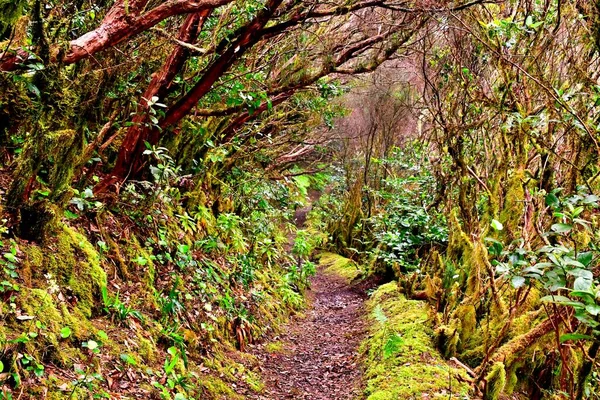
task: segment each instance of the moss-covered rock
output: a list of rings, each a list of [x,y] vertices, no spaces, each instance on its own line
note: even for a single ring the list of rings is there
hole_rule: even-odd
[[[90,317],[94,308],[100,299],[101,288],[106,287],[107,278],[105,272],[101,266],[99,254],[85,236],[68,226],[62,225],[56,238],[44,245],[49,249],[36,244],[28,244],[20,247],[24,254],[24,266],[26,271],[26,276],[31,276],[35,268],[35,278],[31,285],[38,287],[46,287],[53,284],[65,292],[63,296],[71,296],[76,307],[85,317]]]

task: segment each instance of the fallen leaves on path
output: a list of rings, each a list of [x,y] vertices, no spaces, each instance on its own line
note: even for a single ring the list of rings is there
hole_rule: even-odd
[[[283,350],[270,354],[263,345],[256,346],[255,352],[261,360],[261,373],[264,378],[266,386],[263,393],[248,395],[248,399],[267,400],[294,399],[299,400],[341,400],[355,398],[360,391],[361,370],[358,361],[358,347],[364,335],[365,329],[362,319],[364,296],[359,290],[350,286],[341,278],[320,271],[312,280],[312,288],[309,296],[311,305],[304,317],[293,318],[287,328],[285,334],[278,338],[283,344]]]

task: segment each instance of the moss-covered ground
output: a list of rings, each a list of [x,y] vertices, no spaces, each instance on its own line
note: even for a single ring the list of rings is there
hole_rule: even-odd
[[[0,299],[0,398],[4,399],[22,392],[21,398],[75,399],[104,398],[134,399],[140,396],[167,399],[244,399],[235,386],[242,382],[251,392],[260,393],[263,389],[262,377],[254,370],[257,361],[243,351],[247,344],[260,339],[266,334],[277,331],[290,313],[303,307],[300,277],[286,275],[294,264],[283,248],[286,232],[277,226],[270,230],[260,240],[270,240],[264,257],[240,242],[241,231],[234,226],[227,231],[210,234],[201,231],[204,220],[199,218],[187,229],[181,225],[181,210],[164,209],[144,217],[144,222],[154,221],[159,229],[152,230],[143,225],[124,231],[122,226],[129,221],[104,213],[101,226],[84,227],[65,221],[56,221],[55,234],[37,242],[15,239],[2,243]],[[216,251],[202,245],[209,240],[220,246]]]
[[[319,255],[319,263],[326,273],[336,275],[343,278],[349,283],[358,279],[363,276],[364,272],[357,263],[352,260],[337,254],[328,252],[324,252]]]

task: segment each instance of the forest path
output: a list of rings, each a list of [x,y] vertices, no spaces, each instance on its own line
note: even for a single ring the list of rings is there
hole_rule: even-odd
[[[308,294],[309,307],[303,316],[294,316],[281,336],[274,338],[275,342],[259,347],[257,355],[261,361],[261,372],[266,386],[263,393],[250,397],[259,400],[295,399],[300,400],[342,400],[356,398],[360,392],[361,370],[358,360],[358,347],[364,336],[363,307],[365,296],[357,289],[348,285],[344,279],[327,273],[321,268],[313,278],[311,289]]]
[[[265,390],[260,394],[248,397],[257,400],[281,400],[285,399],[308,400],[343,400],[357,398],[360,392],[361,370],[358,359],[358,347],[365,334],[365,327],[363,319],[365,295],[364,290],[348,284],[346,279],[324,271],[324,266],[319,266],[317,273],[311,280],[311,287],[307,294],[308,307],[304,314],[293,316],[281,335],[265,345],[258,345],[255,353],[261,361],[261,372],[265,385]],[[309,206],[296,211],[295,223],[300,227],[305,223],[307,213],[311,210]]]

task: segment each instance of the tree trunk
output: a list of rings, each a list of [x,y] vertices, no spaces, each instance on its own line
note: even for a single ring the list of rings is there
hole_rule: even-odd
[[[282,2],[282,0],[270,0],[263,11],[245,27],[239,36],[207,69],[196,85],[184,96],[170,108],[160,125],[161,131],[177,124],[189,113],[202,97],[210,91],[213,85],[233,64],[237,60],[260,39],[261,30]],[[128,131],[118,156],[116,164],[110,177],[103,182],[97,187],[96,191],[101,192],[109,186],[130,175],[136,175],[141,171],[143,164],[143,153],[146,141],[155,145],[159,139],[159,129],[140,125],[137,129],[132,129]]]
[[[54,45],[51,52],[52,56],[50,61],[56,63],[71,64],[92,56],[99,52],[128,40],[142,32],[146,31],[169,17],[186,14],[203,12],[227,4],[233,0],[205,0],[199,1],[177,0],[170,0],[146,12],[141,13],[148,0],[119,0],[108,12],[99,27],[70,42],[66,54],[62,52],[61,45]],[[18,50],[0,54],[0,71],[13,71],[19,68],[20,64],[31,56],[26,50]]]
[[[134,159],[133,154],[143,154],[145,146],[145,141],[155,144],[158,138],[157,130],[152,128],[148,122],[148,115],[149,109],[148,102],[155,96],[161,98],[165,96],[175,76],[179,73],[189,56],[189,50],[182,46],[177,46],[170,55],[159,72],[155,73],[138,106],[138,112],[133,119],[133,124],[128,130],[121,147],[112,175],[119,178],[123,178],[131,173],[137,174],[142,165],[141,157]],[[183,24],[178,35],[178,39],[186,43],[191,43],[195,42],[211,10],[204,10],[197,13],[189,15]],[[104,182],[104,187],[115,182],[112,178],[109,182]]]

